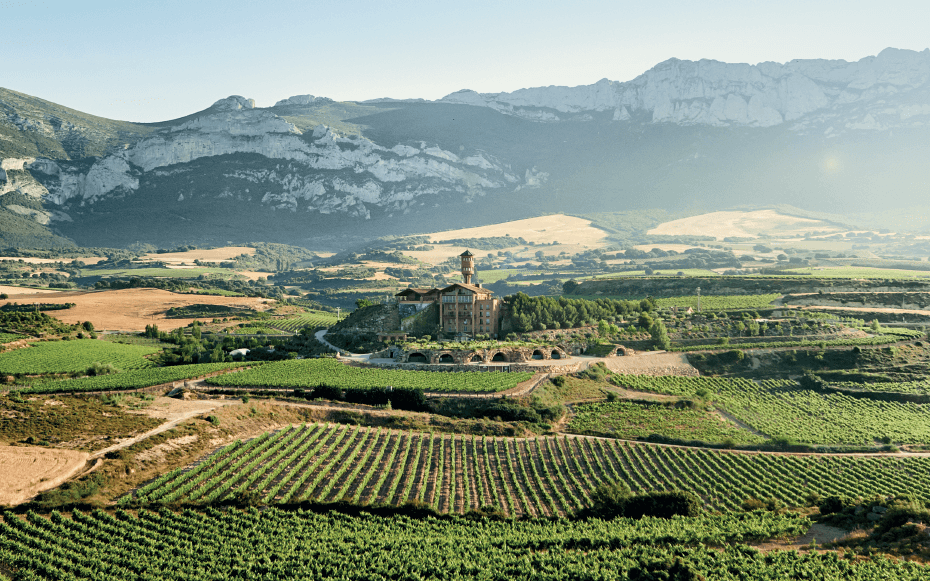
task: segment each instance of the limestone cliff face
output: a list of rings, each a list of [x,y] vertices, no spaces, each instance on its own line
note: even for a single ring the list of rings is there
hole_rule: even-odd
[[[852,119],[845,119],[842,127],[850,129],[875,129],[929,122],[930,102],[912,103],[899,97],[927,88],[930,77],[930,49],[919,52],[888,48],[878,55],[853,62],[838,60],[796,60],[783,64],[767,62],[756,65],[724,63],[712,60],[688,61],[673,59],[663,62],[630,82],[617,82],[604,79],[592,85],[573,87],[543,87],[517,90],[511,93],[483,94],[465,90],[444,97],[441,101],[488,107],[504,113],[541,121],[555,121],[588,111],[613,111],[613,120],[624,121],[637,113],[646,114],[650,121],[719,126],[732,125],[767,127],[793,121],[798,128],[839,116],[853,104],[863,109]],[[889,97],[898,97],[899,102],[887,103]],[[818,114],[812,119],[801,119],[812,114]]]

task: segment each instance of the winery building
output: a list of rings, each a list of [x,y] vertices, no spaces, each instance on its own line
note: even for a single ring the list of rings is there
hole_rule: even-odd
[[[473,338],[477,335],[489,335],[494,339],[498,335],[501,315],[502,301],[493,297],[494,292],[479,285],[471,283],[474,272],[474,255],[468,250],[460,255],[463,283],[456,283],[440,289],[407,288],[396,295],[400,302],[437,303],[439,307],[439,319],[443,333],[460,338]]]

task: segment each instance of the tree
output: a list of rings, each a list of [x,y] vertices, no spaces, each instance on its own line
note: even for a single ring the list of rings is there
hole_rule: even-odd
[[[6,300],[9,298],[8,294],[4,293],[0,293],[0,300]]]
[[[640,314],[637,322],[638,326],[642,329],[650,329],[653,324],[653,319],[648,313],[644,312]]]
[[[569,280],[562,284],[562,289],[564,294],[571,294],[581,285],[577,281],[573,280]]]
[[[660,320],[656,320],[650,328],[649,330],[655,346],[660,349],[665,350],[669,349],[670,345],[670,340],[664,323]]]
[[[608,336],[610,330],[609,325],[606,320],[601,319],[598,324],[598,335],[603,338]]]
[[[93,332],[94,328],[93,324],[89,321],[85,321],[82,325],[83,329],[89,332]]]
[[[369,306],[373,306],[375,303],[367,299],[361,298],[360,298],[356,300],[356,305],[357,309],[361,309]]]

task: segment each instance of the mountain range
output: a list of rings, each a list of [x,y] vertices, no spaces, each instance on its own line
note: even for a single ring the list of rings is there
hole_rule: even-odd
[[[920,209],[930,190],[930,52],[890,49],[858,61],[808,60],[750,65],[670,59],[628,82],[604,80],[582,87],[541,87],[488,95],[463,89],[436,101],[383,99],[346,103],[311,95],[294,96],[263,108],[240,95],[220,99],[208,108],[179,119],[157,123],[134,123],[100,118],[8,89],[0,89],[0,245],[41,246],[75,243],[86,246],[264,241],[338,247],[351,240],[477,225],[559,211],[578,213],[664,208],[682,213],[775,203],[843,215],[868,225],[921,229],[930,225],[930,217]]]

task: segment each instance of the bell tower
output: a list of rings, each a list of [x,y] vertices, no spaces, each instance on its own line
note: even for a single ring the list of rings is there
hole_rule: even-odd
[[[474,255],[469,251],[467,250],[460,255],[461,261],[461,270],[463,277],[464,284],[471,284],[471,280],[474,273]]]

